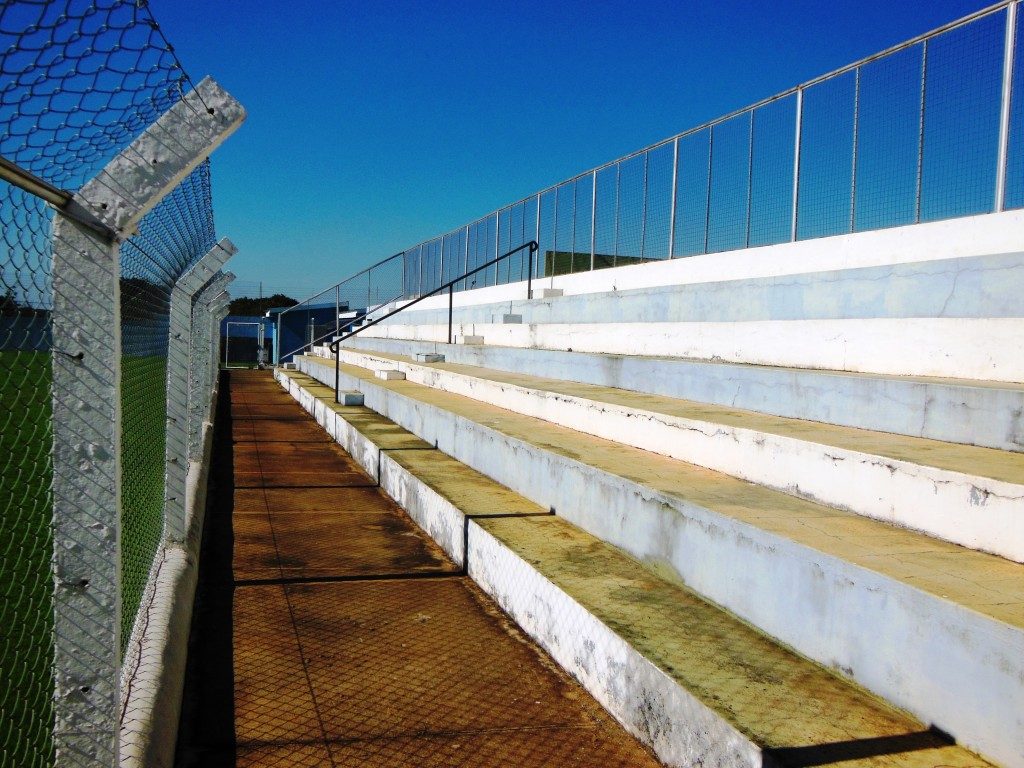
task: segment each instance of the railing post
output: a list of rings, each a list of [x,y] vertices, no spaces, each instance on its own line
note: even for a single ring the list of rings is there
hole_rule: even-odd
[[[596,187],[597,173],[596,170],[592,173],[592,189],[591,212],[590,250],[590,271],[593,271],[595,267],[596,217],[596,198],[597,192]],[[532,257],[532,249],[530,253]]]
[[[923,165],[925,126],[926,93],[927,75],[928,47],[929,40],[925,39],[922,44],[921,76],[920,89],[919,114],[918,149],[915,197],[915,222],[919,223],[921,219],[921,203],[923,180]]]
[[[449,345],[453,343],[453,286],[449,285],[449,292],[448,331],[448,343]]]
[[[54,677],[54,740],[57,766],[116,765],[119,761],[121,642],[120,528],[121,501],[121,362],[119,245],[57,213],[53,225],[53,395]],[[244,109],[212,80],[205,79],[106,165],[104,169],[75,195],[75,203],[93,213],[102,223],[118,232],[131,234],[139,220],[206,158],[244,120]]]
[[[616,187],[615,206],[614,233],[612,259],[612,264],[613,268],[617,264],[617,260],[619,245],[620,219],[621,172],[621,162],[616,162],[615,166],[616,170]]]
[[[541,193],[536,193],[536,227],[535,242],[540,243],[541,211]],[[531,290],[528,294],[529,299],[533,298]],[[539,261],[539,248],[537,251],[537,257]],[[532,258],[533,251],[531,251],[531,256]]]
[[[753,171],[754,163],[754,135],[755,125],[754,116],[755,110],[750,110],[748,141],[748,175],[747,186],[746,219],[745,247],[750,247],[751,236],[752,208]]]
[[[677,137],[673,142],[673,164],[670,219],[670,229],[668,259],[674,258],[674,245],[676,225],[677,192],[678,178],[679,141]]]
[[[795,124],[793,175],[793,184],[791,217],[790,238],[794,243],[797,239],[798,222],[799,184],[803,103],[803,89],[799,88],[796,92]]]
[[[231,241],[224,238],[179,277],[171,292],[166,383],[166,431],[164,499],[164,537],[168,542],[179,543],[184,541],[187,527],[185,501],[188,466],[190,377],[193,299],[199,291],[237,251]]]
[[[438,284],[441,285],[445,282],[444,277],[444,263],[445,239],[446,235],[442,235],[441,237],[439,257],[438,278]]]
[[[849,230],[852,234],[855,230],[856,199],[857,189],[857,171],[859,144],[859,111],[861,76],[861,68],[857,67],[855,71],[855,87],[853,120],[852,143],[851,185],[849,219]]]
[[[1015,37],[1018,3],[1013,3],[1007,6],[1004,51],[1003,74],[1001,97],[1000,126],[997,162],[998,162],[994,210],[999,213],[1005,209],[1005,193],[1007,170],[1009,135],[1010,131],[1013,70],[1016,42]]]
[[[641,228],[640,258],[642,263],[644,261],[646,252],[646,232],[648,201],[649,185],[649,163],[650,153],[648,150],[644,155],[643,197],[642,207]]]
[[[539,245],[537,241],[534,241],[530,246],[528,252],[530,263],[528,267],[527,281],[528,285],[527,298],[532,299],[532,279],[534,255],[539,251]]]
[[[709,249],[710,235],[711,207],[713,174],[714,142],[714,125],[709,127],[709,144],[707,174],[707,179],[704,240],[703,249],[703,253],[707,254]]]
[[[339,397],[340,381],[340,342],[336,339],[333,344],[335,356],[335,370],[334,393],[334,401],[337,405],[340,401]]]

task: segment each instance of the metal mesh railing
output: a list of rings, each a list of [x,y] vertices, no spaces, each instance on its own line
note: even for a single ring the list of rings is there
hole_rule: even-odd
[[[407,296],[406,286],[409,281],[420,282],[419,263],[403,254],[397,254],[370,267],[280,313],[277,323],[275,362],[289,362],[292,356],[316,344],[323,344],[340,332],[350,328],[368,314],[383,306]],[[432,253],[440,261],[440,252],[435,248]],[[415,274],[410,272],[410,268],[416,268]]]
[[[54,698],[55,694],[53,536],[53,402],[71,402],[71,394],[53,389],[53,356],[72,353],[52,347],[54,289],[52,276],[54,209],[34,194],[5,180],[0,182],[0,362],[0,392],[5,406],[0,422],[0,654],[0,764],[43,767],[54,763]],[[188,78],[144,2],[121,0],[15,0],[0,4],[0,154],[6,166],[58,190],[77,191],[190,90]],[[209,165],[202,164],[139,223],[138,233],[121,246],[122,432],[122,646],[127,642],[162,529],[168,309],[170,290],[183,271],[214,244]],[[112,307],[117,295],[94,297]]]
[[[696,255],[1024,207],[1024,55],[1021,51],[1022,21],[1017,2],[1003,1],[971,16],[567,180],[399,254],[404,263],[404,298],[413,298],[531,239],[540,243],[534,276],[554,275]],[[462,290],[525,280],[525,270],[510,263],[458,288]]]

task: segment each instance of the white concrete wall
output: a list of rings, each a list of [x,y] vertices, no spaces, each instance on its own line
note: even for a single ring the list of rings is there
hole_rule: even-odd
[[[1024,209],[899,227],[676,259],[537,279],[534,283],[536,290],[545,287],[561,288],[567,295],[766,277],[1014,252],[1024,250]],[[522,299],[526,297],[526,281],[459,292],[454,295],[454,306],[462,306]],[[416,309],[447,309],[447,294],[423,300]]]
[[[1024,383],[1024,318],[969,319],[963,318],[882,319],[664,323],[516,324],[481,324],[455,325],[455,343],[481,343],[510,347],[624,355],[661,356],[736,363],[907,376],[924,376]],[[361,334],[366,338],[375,338],[447,342],[448,325],[408,325],[390,324],[371,327]]]

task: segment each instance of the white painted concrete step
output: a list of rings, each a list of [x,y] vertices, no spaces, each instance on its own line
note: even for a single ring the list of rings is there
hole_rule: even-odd
[[[423,352],[444,354],[447,362],[662,395],[750,410],[781,416],[1014,451],[1024,451],[1024,385],[923,377],[896,377],[829,371],[666,358],[643,355],[629,356],[483,345],[469,346],[354,337],[345,344],[357,349],[412,356]],[[322,347],[315,353],[327,354]]]
[[[569,324],[456,324],[452,329],[457,338],[481,339],[473,342],[515,347],[633,355],[651,355],[738,363],[896,375],[946,377],[1024,383],[1024,356],[1014,352],[1024,347],[1024,318],[877,318],[873,319],[722,322],[612,323]],[[371,326],[362,333],[367,337],[446,342],[448,325],[409,325],[397,324]]]
[[[364,368],[341,366],[342,387],[363,391],[367,406],[463,462],[645,563],[662,576],[677,580],[803,654],[838,671],[998,761],[1017,765],[1024,749],[1024,566],[748,483],[734,478],[409,381],[381,382]],[[298,359],[300,369],[321,381],[333,382],[334,364],[309,355]]]
[[[377,372],[396,370],[411,381],[465,396],[590,434],[706,467],[805,498],[912,529],[968,547],[1024,562],[1024,454],[771,416],[733,408],[456,364],[421,364],[405,356],[346,349],[341,352],[344,362]]]
[[[625,555],[438,450],[382,450],[376,466],[364,466],[411,515],[537,641],[631,732],[653,748],[665,765],[753,766],[844,762],[848,766],[980,766],[984,762],[898,710],[774,642],[687,589],[659,578]],[[318,389],[307,376],[279,371],[277,376],[331,432],[360,432],[369,421],[365,409],[337,407],[328,394],[320,407],[305,393]],[[349,430],[340,429],[336,422],[347,422]]]

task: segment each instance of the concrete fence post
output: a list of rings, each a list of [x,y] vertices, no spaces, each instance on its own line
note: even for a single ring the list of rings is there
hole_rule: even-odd
[[[171,293],[170,307],[166,391],[167,398],[164,501],[164,538],[171,543],[182,542],[186,533],[185,504],[189,453],[191,376],[192,358],[192,329],[193,299],[199,291],[237,251],[232,242],[225,237],[179,277]]]
[[[120,643],[121,363],[119,238],[132,236],[140,219],[205,159],[246,117],[242,106],[208,77],[139,136],[76,194],[73,202],[119,235],[111,241],[57,212],[53,226],[53,483],[54,671],[54,741],[57,766],[108,766],[118,764],[121,647]]]
[[[212,353],[216,339],[212,325],[211,302],[221,294],[235,276],[229,272],[220,272],[209,281],[194,298],[192,316],[192,338],[190,361],[191,392],[189,398],[189,459],[197,458],[200,454],[204,422],[210,419],[210,402],[214,378]]]

